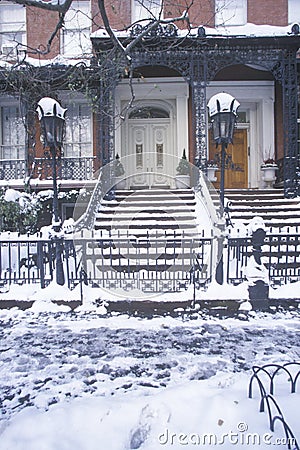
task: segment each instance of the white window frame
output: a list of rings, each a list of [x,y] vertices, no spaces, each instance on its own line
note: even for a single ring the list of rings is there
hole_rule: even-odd
[[[288,0],[288,22],[289,24],[300,23],[300,1],[298,0]]]
[[[26,46],[26,9],[23,5],[15,4],[10,2],[0,1],[0,56],[5,58],[6,57],[14,56],[17,54],[17,50],[18,44],[22,46]]]
[[[215,0],[215,26],[239,26],[247,24],[247,0]]]
[[[63,145],[64,157],[69,158],[78,158],[93,157],[93,118],[92,109],[87,100],[83,96],[79,95],[75,97],[70,99],[64,93],[60,96],[64,99],[63,104],[66,109],[67,107],[66,118],[66,135],[64,139]],[[71,124],[70,112],[72,107],[80,109],[82,107],[87,107],[89,110],[89,116],[88,118],[89,122],[88,126],[84,125],[82,129],[85,132],[78,134],[79,139],[76,139],[77,130],[76,129],[76,123],[74,126],[74,116]],[[88,131],[89,138],[83,141],[81,138]],[[69,129],[75,130],[70,135]],[[78,126],[81,126],[80,122]],[[86,148],[84,151],[84,147]]]
[[[61,53],[66,56],[75,57],[81,57],[86,54],[91,54],[92,46],[90,39],[92,21],[91,20],[91,4],[90,0],[76,0],[73,1],[69,10],[67,11],[64,22],[64,27],[61,34]]]
[[[5,161],[20,160],[24,161],[26,154],[26,131],[24,122],[24,118],[21,113],[20,106],[18,102],[11,99],[2,99],[0,103],[0,159]],[[10,116],[11,124],[8,124],[8,128],[5,132],[3,124],[5,119],[4,115],[5,111],[4,108],[17,108],[19,112],[18,116]],[[4,142],[6,131],[8,134],[8,141]],[[12,153],[8,156],[5,152]],[[4,150],[6,146],[7,150]]]
[[[132,23],[134,23],[143,20],[147,20],[160,17],[163,18],[163,13],[162,8],[163,4],[162,0],[132,0]]]

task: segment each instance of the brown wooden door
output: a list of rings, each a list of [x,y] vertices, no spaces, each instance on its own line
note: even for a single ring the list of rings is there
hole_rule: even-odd
[[[226,150],[227,158],[226,156],[225,182],[225,189],[241,189],[248,188],[248,156],[247,133],[247,129],[238,129],[234,131],[233,144],[228,146]],[[209,159],[214,160],[221,160],[221,148],[220,144],[217,149],[212,138],[212,134],[210,131]],[[213,183],[217,189],[220,185],[220,169],[216,173],[217,181]]]

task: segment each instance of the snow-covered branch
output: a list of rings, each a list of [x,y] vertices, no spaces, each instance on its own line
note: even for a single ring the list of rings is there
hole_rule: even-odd
[[[51,1],[45,0],[7,0],[8,2],[15,3],[23,5],[31,6],[40,8],[45,10],[56,11],[60,13],[65,13],[70,7],[73,1],[74,0],[49,0]]]

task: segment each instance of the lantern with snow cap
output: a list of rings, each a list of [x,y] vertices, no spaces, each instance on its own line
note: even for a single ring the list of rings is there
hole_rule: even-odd
[[[49,97],[43,97],[38,103],[37,109],[38,115],[39,120],[41,124],[41,130],[45,146],[52,146],[59,147],[62,145],[64,134],[64,129],[66,109],[62,108],[60,104],[55,100]]]

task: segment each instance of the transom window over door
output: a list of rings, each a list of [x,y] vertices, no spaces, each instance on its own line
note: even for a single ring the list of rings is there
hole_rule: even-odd
[[[144,107],[138,108],[131,112],[129,116],[129,119],[133,119],[162,118],[169,118],[169,112],[161,108],[157,107],[150,106],[146,106]]]

